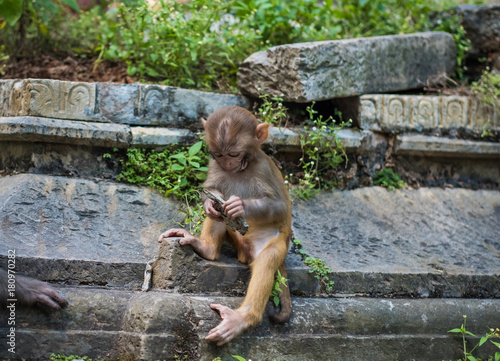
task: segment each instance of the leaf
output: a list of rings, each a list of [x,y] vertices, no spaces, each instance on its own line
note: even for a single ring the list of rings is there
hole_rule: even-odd
[[[500,348],[500,343],[495,342],[490,340],[491,344],[492,343],[499,348]]]
[[[70,7],[77,12],[80,12],[80,9],[76,0],[62,0],[63,3]]]
[[[468,360],[473,361],[478,361],[477,358],[474,357],[470,355],[467,357]]]
[[[170,156],[170,158],[173,158],[178,160],[181,164],[186,165],[187,163],[185,155],[183,153],[180,153]]]
[[[485,336],[481,338],[479,344],[479,346],[482,346],[488,339],[489,338]]]
[[[21,16],[22,15],[23,1],[19,0],[3,0],[0,4],[0,18],[4,18],[7,23],[12,26],[17,23]]]
[[[146,70],[146,74],[149,76],[154,77],[158,77],[159,75],[159,73],[154,69],[148,67]]]
[[[190,147],[188,152],[189,154],[189,156],[193,156],[198,153],[201,149],[202,145],[202,141],[199,141]]]
[[[232,355],[232,357],[237,359],[239,361],[246,361],[246,359],[240,356],[234,355]]]
[[[279,298],[280,297],[276,296],[273,298],[273,301],[276,307],[279,306]]]
[[[362,8],[363,7],[370,1],[368,0],[359,0],[359,4]]]
[[[181,171],[185,169],[185,167],[179,164],[173,164],[171,167],[172,170],[177,171]]]

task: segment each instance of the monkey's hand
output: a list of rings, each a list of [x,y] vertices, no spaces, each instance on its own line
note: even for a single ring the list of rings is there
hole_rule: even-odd
[[[212,199],[207,198],[204,203],[204,210],[207,216],[213,220],[220,222],[223,220],[221,216],[221,213],[216,210],[215,207],[215,201],[211,200]]]
[[[218,311],[223,321],[216,327],[209,331],[209,332],[205,339],[209,341],[217,342],[217,346],[221,346],[237,336],[247,328],[247,324],[244,319],[243,315],[234,310],[233,310],[228,307],[218,304],[212,304],[209,306],[213,309]]]
[[[233,195],[224,203],[223,208],[225,213],[229,218],[234,219],[238,217],[244,217],[245,215],[244,205],[242,199],[239,197]]]
[[[48,284],[38,280],[22,276],[18,276],[16,294],[19,301],[23,304],[28,306],[32,306],[38,303],[45,305],[53,309],[58,310],[68,305],[67,300]]]
[[[180,245],[184,245],[196,243],[199,240],[187,231],[183,229],[171,229],[161,234],[158,240],[159,244],[160,243],[162,242],[164,238],[177,237],[182,237],[182,239],[178,241]]]

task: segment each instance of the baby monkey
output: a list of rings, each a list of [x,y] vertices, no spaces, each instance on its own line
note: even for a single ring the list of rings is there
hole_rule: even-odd
[[[230,218],[243,217],[248,224],[248,232],[244,235],[226,228],[219,213],[214,207],[214,201],[208,198],[204,199],[204,209],[207,217],[203,224],[201,235],[197,237],[182,229],[171,229],[160,235],[159,242],[168,237],[181,237],[180,245],[191,245],[196,253],[207,260],[218,260],[223,242],[228,241],[236,249],[239,262],[250,265],[251,276],[246,296],[241,306],[235,310],[219,304],[210,304],[211,308],[218,311],[222,319],[221,323],[210,331],[206,339],[223,345],[250,327],[260,322],[273,287],[275,275],[278,269],[283,277],[287,277],[284,262],[287,254],[291,232],[291,205],[287,189],[280,172],[272,160],[262,151],[261,146],[267,139],[269,124],[264,123],[260,124],[252,113],[242,107],[226,107],[214,112],[206,121],[202,119],[207,144],[212,157],[209,164],[207,179],[202,186],[226,200],[223,208],[225,215]],[[280,296],[281,313],[269,316],[276,323],[284,323],[289,320],[291,312],[291,301],[288,287],[283,287]]]

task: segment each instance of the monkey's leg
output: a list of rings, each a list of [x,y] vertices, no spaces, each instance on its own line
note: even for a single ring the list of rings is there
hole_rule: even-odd
[[[229,341],[251,326],[255,325],[261,321],[267,303],[274,283],[274,276],[279,266],[283,263],[287,253],[286,240],[281,234],[270,240],[266,247],[251,264],[251,278],[245,299],[243,303],[236,311],[224,306],[212,303],[211,308],[218,310],[223,320],[219,325],[210,331],[205,340],[216,341],[219,346]]]
[[[221,247],[226,239],[227,235],[227,230],[224,224],[220,222],[213,220],[207,217],[204,222],[200,236],[195,243],[190,243],[193,247],[196,253],[202,257],[208,260],[214,260],[219,258],[220,254]]]

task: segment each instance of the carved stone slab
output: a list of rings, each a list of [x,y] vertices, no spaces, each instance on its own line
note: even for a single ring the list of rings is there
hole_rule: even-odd
[[[491,107],[472,97],[458,96],[422,96],[386,95],[375,94],[360,96],[360,114],[359,121],[361,129],[382,130],[415,130],[420,131],[426,129],[452,129],[465,128],[473,130],[493,130],[500,129],[500,123],[499,114]]]
[[[217,109],[227,106],[240,106],[248,108],[249,104],[242,95],[222,94],[177,88],[168,86],[133,84],[129,85],[106,83],[92,83],[39,79],[27,79],[25,80],[0,80],[0,116],[34,116],[63,119],[102,122],[110,122],[131,125],[138,125],[202,129],[200,117],[207,117]]]
[[[41,79],[29,79],[23,80],[6,82],[3,86],[3,103],[8,99],[8,109],[9,115],[16,116],[30,115],[63,119],[78,120],[90,120],[94,121],[99,120],[96,114],[96,87],[95,83],[85,83],[53,80]]]

